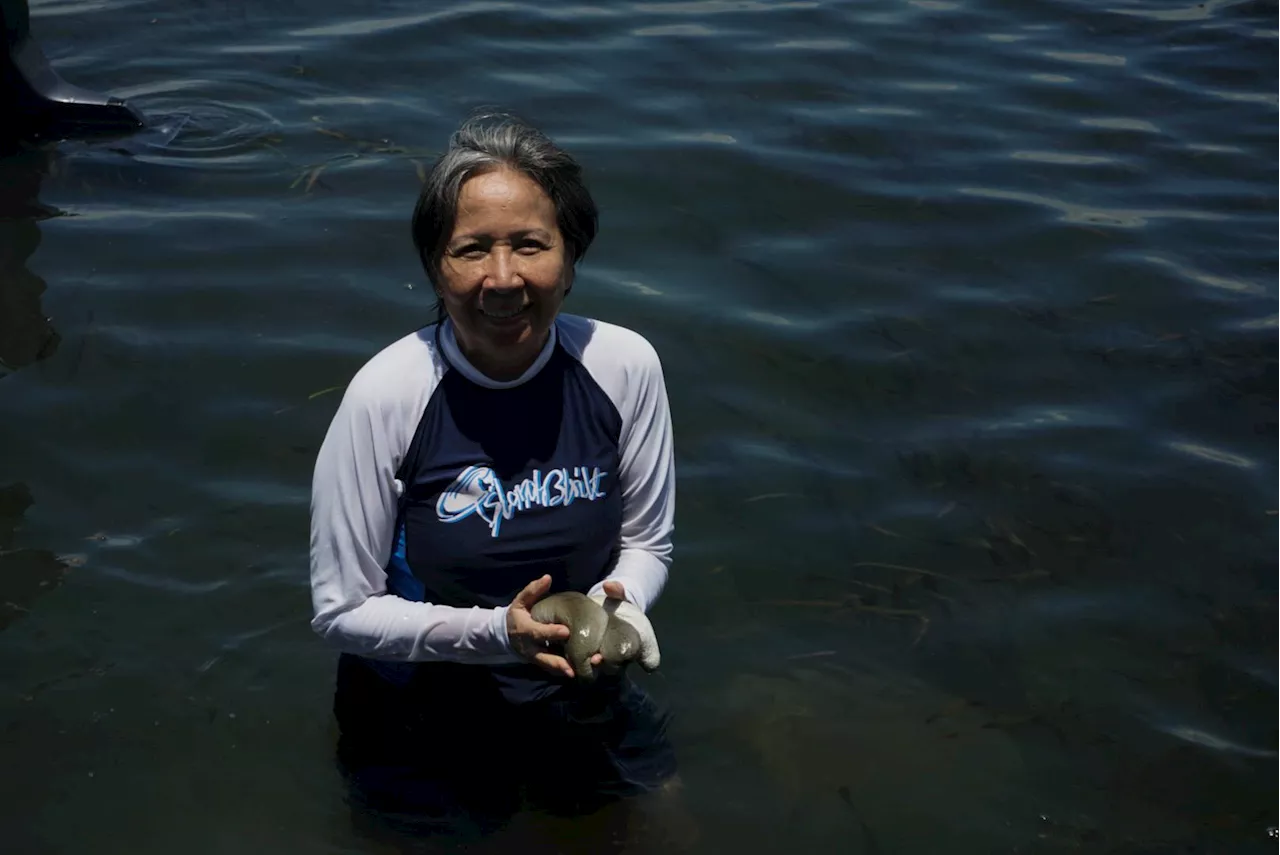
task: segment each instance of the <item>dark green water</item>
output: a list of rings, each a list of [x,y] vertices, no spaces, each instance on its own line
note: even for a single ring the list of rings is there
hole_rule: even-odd
[[[4,853],[374,853],[411,846],[354,823],[330,760],[330,653],[308,632],[307,509],[311,464],[344,382],[377,349],[432,317],[407,232],[420,168],[471,106],[494,102],[520,111],[572,148],[587,168],[603,222],[568,309],[633,326],[663,355],[678,437],[677,563],[653,618],[663,641],[663,669],[643,682],[674,707],[686,788],[670,835],[703,853],[1246,853],[1274,851],[1277,814],[1277,4],[1244,0],[863,0],[859,2],[487,3],[483,2],[35,2],[34,31],[64,77],[130,98],[162,127],[121,149],[73,144],[0,164],[0,833]],[[549,838],[586,840],[587,825],[550,832],[533,817],[513,825],[503,850],[532,852]]]

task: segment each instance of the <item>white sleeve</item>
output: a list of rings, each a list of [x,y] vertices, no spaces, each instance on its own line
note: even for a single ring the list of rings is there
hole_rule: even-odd
[[[675,504],[675,478],[673,432],[664,378],[659,356],[647,341],[633,334],[626,343],[628,362],[625,372],[625,387],[618,402],[623,425],[620,441],[620,480],[623,504],[620,553],[614,566],[605,578],[590,589],[591,594],[602,591],[604,580],[617,580],[623,584],[627,599],[646,612],[654,605],[665,587],[671,562]]]
[[[399,490],[394,474],[416,427],[416,413],[387,394],[389,384],[402,383],[408,372],[363,370],[354,377],[332,421],[319,452],[313,476],[311,507],[310,554],[314,631],[341,650],[376,659],[405,662],[439,660],[497,665],[519,661],[511,650],[506,633],[506,608],[460,608],[406,600],[387,592],[385,570],[392,548]]]

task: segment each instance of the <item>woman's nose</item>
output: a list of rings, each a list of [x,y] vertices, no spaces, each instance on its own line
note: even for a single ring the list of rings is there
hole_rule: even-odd
[[[518,287],[523,284],[518,274],[512,253],[503,248],[495,248],[490,257],[490,262],[485,284],[489,287],[504,290]]]

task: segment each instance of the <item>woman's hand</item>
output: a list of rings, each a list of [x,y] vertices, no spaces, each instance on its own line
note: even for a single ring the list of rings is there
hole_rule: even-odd
[[[528,585],[515,596],[508,608],[506,621],[509,641],[516,654],[551,673],[573,678],[574,672],[567,660],[547,649],[554,644],[562,644],[570,637],[570,629],[565,625],[540,623],[531,616],[530,610],[549,590],[551,582],[550,575],[545,575]]]

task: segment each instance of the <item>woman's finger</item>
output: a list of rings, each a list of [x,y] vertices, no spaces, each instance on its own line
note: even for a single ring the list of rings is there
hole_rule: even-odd
[[[534,619],[531,615],[518,613],[513,616],[515,632],[529,636],[534,642],[540,644],[545,641],[554,642],[562,642],[568,639],[571,633],[570,628],[564,624],[552,623],[543,623]]]
[[[537,653],[534,658],[535,663],[544,669],[552,673],[559,674],[571,678],[575,675],[572,668],[566,659],[558,655],[550,653]]]
[[[530,631],[530,635],[539,641],[548,641],[554,643],[562,643],[570,637],[571,631],[568,626],[561,624],[546,624],[533,621],[534,626]]]

